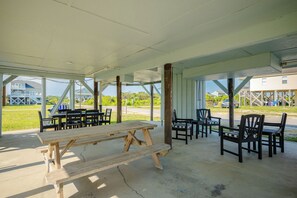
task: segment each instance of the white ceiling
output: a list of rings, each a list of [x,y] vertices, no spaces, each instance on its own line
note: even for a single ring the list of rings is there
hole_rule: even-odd
[[[93,77],[100,79],[115,78],[116,75],[128,74],[134,73],[134,80],[141,81],[156,81],[160,75],[160,71],[143,71],[150,68],[161,67],[166,63],[172,63],[175,68],[185,69],[191,67],[197,67],[231,59],[249,56],[265,52],[275,53],[280,59],[296,58],[297,46],[297,0],[291,0],[164,0],[53,0],[28,0],[24,1],[10,0],[0,0],[0,72],[15,74],[61,77],[70,78]]]

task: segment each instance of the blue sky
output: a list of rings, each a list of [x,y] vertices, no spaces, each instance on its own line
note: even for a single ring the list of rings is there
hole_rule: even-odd
[[[48,79],[47,82],[47,96],[54,95],[60,96],[66,88],[69,82],[69,80],[54,79]],[[123,86],[122,89],[123,92],[144,92],[145,90],[140,86]],[[215,85],[212,81],[207,81],[206,84],[206,91],[211,93],[217,90],[221,89]],[[107,95],[116,96],[116,87],[114,86],[109,86],[104,90],[103,95]],[[35,77],[19,77],[16,79],[21,80],[32,80],[41,83],[41,78]],[[93,86],[93,80],[91,79],[87,79],[86,82],[92,89]],[[227,82],[226,80],[221,80],[220,82],[224,85],[226,86]],[[7,89],[7,94],[11,93],[10,92],[10,84],[8,84]],[[160,88],[161,84],[156,84],[156,88]],[[80,89],[77,83],[76,85],[76,89]],[[149,85],[145,87],[149,90]],[[7,76],[4,75],[4,80]]]

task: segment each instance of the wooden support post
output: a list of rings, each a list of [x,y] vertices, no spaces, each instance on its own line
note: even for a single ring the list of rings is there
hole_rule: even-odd
[[[97,110],[98,110],[98,82],[94,80],[94,109]]]
[[[229,104],[229,127],[234,127],[234,80],[233,78],[229,78],[228,81],[228,88]]]
[[[117,93],[117,123],[121,123],[122,121],[122,95],[121,97],[122,93],[121,88],[120,76],[118,76],[116,77]]]
[[[164,114],[164,137],[165,143],[170,145],[172,148],[172,64],[168,63],[164,65],[164,94],[165,92],[164,101],[164,109],[165,107]]]
[[[150,120],[153,121],[153,115],[154,109],[153,111],[154,103],[153,95],[154,93],[154,87],[152,83],[150,86]]]
[[[2,106],[6,106],[6,87],[4,84],[3,89],[3,95]]]

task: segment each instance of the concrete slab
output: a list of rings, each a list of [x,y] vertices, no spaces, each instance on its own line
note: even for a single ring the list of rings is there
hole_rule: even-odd
[[[151,198],[160,197],[164,198],[179,197],[243,197],[267,197],[271,198],[278,197],[285,197],[292,198],[297,197],[296,183],[297,179],[297,143],[291,142],[285,142],[285,153],[279,153],[269,159],[267,146],[263,148],[263,160],[258,160],[256,154],[244,152],[243,164],[238,163],[237,157],[227,153],[222,157],[219,152],[219,136],[214,132],[207,138],[192,139],[187,146],[183,141],[173,140],[173,149],[169,154],[161,159],[164,170],[159,170],[154,167],[150,157],[145,158],[91,176],[78,179],[65,185],[64,192],[65,197],[89,197],[136,198],[140,197]],[[41,145],[36,136],[36,132],[25,131],[21,132],[5,133],[0,140],[0,197],[56,197],[54,188],[44,181],[45,169],[41,154],[34,149]],[[97,157],[104,156],[110,153],[116,153],[121,151],[123,146],[123,140],[115,140],[95,145],[82,146],[71,149],[62,161],[63,164],[77,160],[87,160]],[[163,132],[162,127],[158,127],[152,133],[155,142],[163,142]],[[236,145],[226,144],[231,147],[236,151]]]

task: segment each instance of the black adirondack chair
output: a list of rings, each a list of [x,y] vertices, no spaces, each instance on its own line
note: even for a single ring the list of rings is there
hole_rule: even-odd
[[[188,138],[189,136],[192,141],[193,129],[193,122],[192,124],[193,119],[191,119],[177,118],[176,111],[174,108],[172,115],[172,130],[176,131],[175,132],[175,137],[171,137],[173,138],[171,139],[184,140],[187,145],[188,143]]]
[[[202,138],[204,133],[205,134],[207,138],[208,134],[208,130],[209,128],[209,133],[214,132],[219,132],[219,128],[221,124],[221,118],[217,117],[211,116],[211,112],[210,109],[197,109],[197,120],[198,124],[197,126],[198,128],[197,133],[201,132],[202,134]],[[218,130],[216,131],[212,130],[212,126],[217,126],[218,128]],[[201,125],[202,126],[202,130],[199,130],[199,126]],[[198,134],[196,134],[196,139],[198,136]]]
[[[261,140],[264,119],[264,115],[251,114],[249,115],[242,115],[241,120],[239,127],[240,128],[233,128],[222,126],[220,128],[220,145],[221,155],[223,155],[224,151],[232,154],[238,156],[239,160],[239,162],[242,162],[242,149],[248,150],[248,152],[253,152],[258,153],[258,159],[262,159],[262,138]],[[228,150],[224,148],[224,141],[229,141],[238,144],[238,153]],[[247,143],[247,148],[242,146],[243,143]],[[255,144],[258,143],[258,148],[257,150]],[[251,149],[251,143],[253,143],[253,149]]]
[[[269,156],[272,157],[272,147],[273,149],[273,153],[276,154],[277,147],[279,147],[281,148],[281,152],[284,152],[284,132],[286,124],[287,114],[283,112],[280,123],[274,123],[264,122],[264,127],[262,133],[263,136],[268,136],[268,139],[262,139],[262,144],[264,145],[268,145],[269,147]]]

